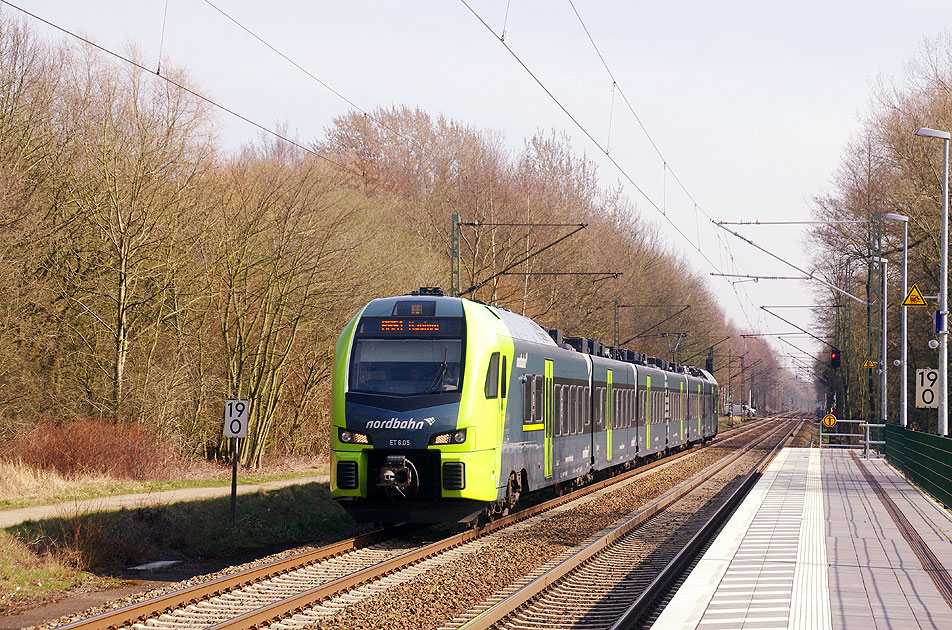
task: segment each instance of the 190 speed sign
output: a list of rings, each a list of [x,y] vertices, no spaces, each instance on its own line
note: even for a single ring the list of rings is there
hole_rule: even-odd
[[[249,399],[227,399],[224,410],[224,437],[229,438],[246,438],[248,430],[249,406]]]
[[[928,368],[926,369],[916,369],[916,382],[915,403],[916,408],[938,408],[938,385],[939,375],[937,369]]]

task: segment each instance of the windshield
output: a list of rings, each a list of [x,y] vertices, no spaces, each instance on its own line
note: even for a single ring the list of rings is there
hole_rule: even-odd
[[[349,391],[356,392],[395,395],[418,395],[460,391],[461,383],[461,366],[462,342],[458,339],[390,339],[356,338],[354,345],[349,380]]]

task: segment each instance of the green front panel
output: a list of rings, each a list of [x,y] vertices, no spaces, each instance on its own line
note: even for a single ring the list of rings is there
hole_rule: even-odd
[[[544,401],[544,422],[545,426],[544,433],[544,477],[550,477],[553,475],[553,444],[554,422],[554,389],[553,362],[550,360],[545,360]]]
[[[915,483],[924,489],[947,508],[952,510],[952,439],[910,430],[894,424],[887,424],[885,428],[885,454],[891,464],[902,471]]]
[[[487,370],[493,352],[500,352],[500,367],[505,356],[507,377],[512,375],[514,356],[514,345],[505,324],[484,305],[463,299],[463,307],[467,322],[467,349],[465,354],[464,385],[457,428],[467,428],[473,434],[459,454],[453,452],[453,447],[445,445],[432,446],[428,449],[442,451],[441,462],[464,461],[462,451],[469,453],[465,473],[466,488],[460,496],[491,500],[497,498],[500,486],[504,488],[509,473],[501,473],[502,442],[505,430],[507,403],[512,394],[512,378],[507,384],[507,396],[503,399],[501,381],[498,398],[486,398],[484,389]],[[444,491],[444,496],[458,496],[452,492]],[[478,455],[480,463],[476,464],[473,455]]]
[[[607,447],[607,460],[611,462],[612,456],[612,430],[614,418],[613,397],[613,377],[612,370],[608,370],[607,375],[606,417]]]

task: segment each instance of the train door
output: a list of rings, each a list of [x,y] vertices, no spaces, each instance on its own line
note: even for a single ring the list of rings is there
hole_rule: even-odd
[[[554,411],[555,407],[554,394],[554,376],[553,361],[546,359],[545,364],[544,388],[544,475],[547,479],[553,476],[553,457]]]

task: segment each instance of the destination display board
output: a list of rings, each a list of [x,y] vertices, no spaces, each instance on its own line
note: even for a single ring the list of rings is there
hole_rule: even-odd
[[[363,317],[360,322],[357,333],[360,336],[387,337],[442,337],[461,338],[463,329],[463,319],[446,317]]]

